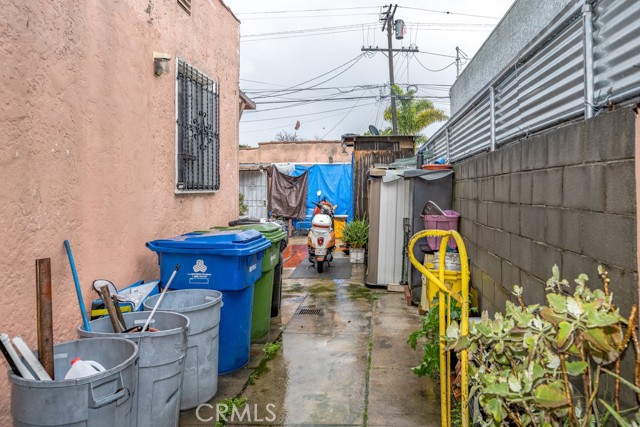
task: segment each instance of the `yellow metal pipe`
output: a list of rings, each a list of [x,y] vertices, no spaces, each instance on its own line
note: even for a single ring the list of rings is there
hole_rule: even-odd
[[[445,344],[442,336],[446,335],[446,329],[451,322],[450,311],[450,298],[452,297],[461,304],[460,334],[468,335],[469,299],[469,278],[468,255],[462,237],[454,230],[424,230],[414,235],[409,242],[408,251],[410,261],[427,279],[438,287],[439,313],[439,330],[440,334],[439,345],[441,384],[441,427],[451,427],[450,353],[444,350]],[[415,257],[413,249],[418,240],[425,237],[442,237],[439,254],[438,278],[419,262]],[[461,265],[461,295],[456,295],[445,283],[445,266],[446,248],[451,235],[457,244]],[[461,372],[461,389],[462,427],[469,427],[468,400],[468,355],[466,350],[460,352]]]

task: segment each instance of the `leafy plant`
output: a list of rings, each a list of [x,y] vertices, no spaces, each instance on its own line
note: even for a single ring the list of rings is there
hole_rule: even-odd
[[[369,224],[366,219],[356,219],[345,225],[343,232],[342,242],[349,244],[350,247],[355,248],[361,248],[366,247],[368,242]]]
[[[234,398],[225,399],[218,403],[217,408],[225,408],[225,410],[218,413],[217,414],[218,419],[216,420],[215,427],[223,427],[227,424],[227,419],[233,412],[234,408],[239,409],[243,407],[247,404],[247,397],[232,397]]]
[[[248,207],[244,202],[244,195],[243,193],[239,193],[239,215],[241,216],[245,215],[248,211]]]
[[[431,304],[431,308],[427,311],[422,319],[421,329],[415,331],[410,334],[407,341],[411,348],[415,350],[419,342],[423,341],[423,360],[421,364],[415,367],[411,368],[413,373],[420,377],[428,375],[430,378],[435,379],[439,376],[440,371],[439,358],[439,310],[438,299],[436,296]],[[452,320],[459,320],[461,315],[461,307],[452,299],[451,301],[450,312]]]
[[[278,353],[282,346],[281,342],[275,341],[277,342],[271,342],[266,344],[263,350],[265,357],[266,360],[272,360]]]
[[[636,307],[633,307],[628,321],[623,318],[612,302],[607,272],[599,267],[604,289],[590,290],[587,286],[588,277],[582,273],[575,281],[576,287],[572,295],[565,293],[568,282],[560,279],[558,267],[553,266],[553,277],[547,281],[547,305],[525,305],[521,297],[524,289],[516,285],[513,292],[520,305],[506,302],[505,314],[496,313],[492,321],[484,311],[481,321],[470,326],[469,334],[461,337],[457,324],[453,323],[447,330],[448,348],[458,351],[467,349],[469,353],[470,398],[473,403],[474,423],[484,426],[498,426],[505,425],[551,427],[559,426],[588,427],[600,425],[599,414],[606,414],[609,407],[621,418],[619,400],[619,376],[620,358],[633,336],[637,356],[638,348],[634,327]],[[600,388],[601,376],[610,374],[605,366],[613,366],[617,384],[609,405],[605,400],[596,401],[596,397],[604,394]],[[637,374],[635,383],[625,382],[637,388]]]

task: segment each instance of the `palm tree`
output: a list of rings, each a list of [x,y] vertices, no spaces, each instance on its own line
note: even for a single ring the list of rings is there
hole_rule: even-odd
[[[400,86],[393,84],[392,91],[396,98],[396,103],[398,127],[398,133],[401,135],[420,135],[415,144],[418,145],[426,141],[427,137],[420,133],[428,126],[434,123],[447,120],[448,116],[441,110],[435,107],[432,101],[425,99],[415,100],[415,91],[411,90],[404,92]],[[392,121],[391,105],[385,109],[383,118],[387,121]]]

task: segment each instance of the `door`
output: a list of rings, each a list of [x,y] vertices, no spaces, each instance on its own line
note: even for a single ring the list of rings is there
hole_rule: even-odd
[[[265,170],[253,171],[246,171],[240,170],[240,191],[244,196],[244,202],[248,207],[247,215],[251,217],[260,218],[267,218],[268,214],[267,209],[267,174]]]

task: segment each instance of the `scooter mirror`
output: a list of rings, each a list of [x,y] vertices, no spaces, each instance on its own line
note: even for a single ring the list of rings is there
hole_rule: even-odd
[[[321,191],[318,191],[317,194],[318,197],[320,197],[322,193]]]

